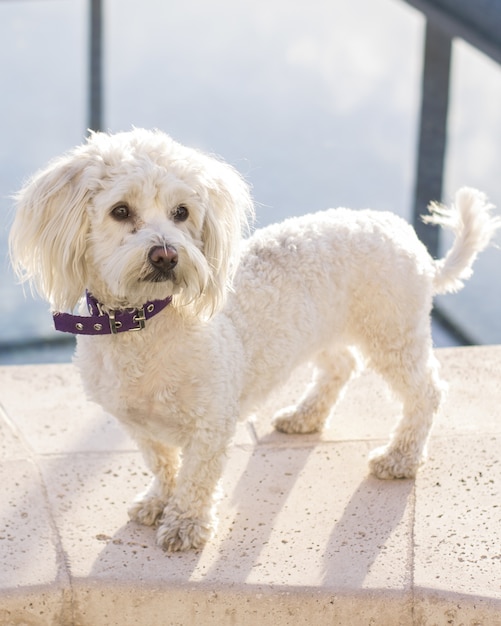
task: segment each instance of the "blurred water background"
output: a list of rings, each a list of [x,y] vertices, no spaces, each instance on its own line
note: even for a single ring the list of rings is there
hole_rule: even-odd
[[[414,192],[425,20],[422,14],[401,0],[226,0],[170,2],[159,0],[104,0],[104,127],[113,132],[137,126],[161,128],[179,141],[218,154],[237,168],[253,186],[259,226],[294,215],[335,206],[391,210],[411,221]],[[56,339],[47,305],[16,284],[8,263],[7,238],[12,216],[12,195],[30,175],[50,159],[84,140],[88,123],[88,0],[0,0],[0,217],[0,363],[71,360],[72,344],[40,348],[40,338]],[[484,190],[496,206],[501,206],[501,67],[462,40],[454,40],[443,199],[449,201],[457,188],[467,184]],[[478,259],[474,275],[460,294],[440,298],[440,309],[476,343],[501,343],[501,250],[492,247]],[[437,333],[436,342],[444,346],[449,341]]]

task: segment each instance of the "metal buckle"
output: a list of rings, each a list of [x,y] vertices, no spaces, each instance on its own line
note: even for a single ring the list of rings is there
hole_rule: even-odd
[[[144,329],[146,320],[145,314],[144,307],[141,307],[137,309],[137,315],[133,317],[133,321],[139,325],[135,328],[130,329],[130,330],[135,331],[139,331]]]
[[[126,330],[129,331],[139,331],[144,329],[146,320],[145,314],[144,307],[139,307],[141,308],[136,309],[137,313],[132,319],[133,322],[137,324],[137,326]],[[122,326],[122,322],[115,320],[115,311],[113,310],[108,313],[109,319],[110,329],[112,334],[117,334],[120,330]]]
[[[98,315],[101,316],[107,315],[106,314],[103,310],[100,303],[96,301],[95,300],[95,305],[98,311]],[[90,309],[90,313],[92,316],[93,312],[91,305],[89,308]]]
[[[110,329],[112,334],[117,334],[119,329],[121,328],[122,324],[121,322],[115,320],[115,312],[116,311],[112,310],[108,313],[109,319]]]

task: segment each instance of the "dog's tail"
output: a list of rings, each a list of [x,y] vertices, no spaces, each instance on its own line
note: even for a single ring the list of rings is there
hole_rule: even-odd
[[[436,271],[434,282],[434,293],[439,294],[457,291],[463,287],[463,280],[469,278],[472,273],[472,266],[478,253],[486,248],[497,229],[501,227],[501,219],[497,217],[492,217],[490,213],[494,206],[488,203],[486,195],[475,189],[465,187],[456,192],[455,203],[449,208],[437,203],[431,203],[429,207],[430,215],[423,217],[423,221],[450,229],[455,233],[455,239],[451,248],[443,259],[435,261]]]

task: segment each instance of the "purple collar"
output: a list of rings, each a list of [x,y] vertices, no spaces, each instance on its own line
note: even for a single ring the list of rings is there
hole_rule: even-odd
[[[158,313],[171,303],[172,297],[170,296],[163,300],[150,301],[138,308],[119,310],[113,310],[108,313],[103,312],[101,305],[90,293],[86,292],[87,303],[90,316],[78,316],[66,313],[54,313],[53,317],[56,330],[73,334],[94,335],[100,335],[115,334],[124,332],[141,330],[145,328],[145,322]]]

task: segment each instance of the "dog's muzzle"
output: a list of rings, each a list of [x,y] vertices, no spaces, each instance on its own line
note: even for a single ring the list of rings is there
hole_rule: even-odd
[[[153,272],[146,279],[155,282],[160,282],[174,278],[173,277],[173,271],[178,262],[178,254],[176,249],[172,246],[168,245],[152,247],[148,254],[148,260],[153,270]]]

